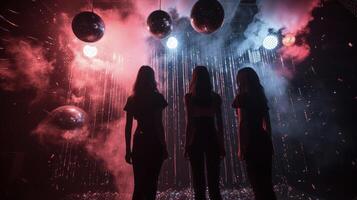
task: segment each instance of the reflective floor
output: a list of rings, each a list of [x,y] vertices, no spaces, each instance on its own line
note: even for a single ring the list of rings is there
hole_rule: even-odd
[[[118,193],[104,192],[106,193],[91,192],[80,194],[74,194],[67,196],[64,200],[129,200],[131,195],[119,195]],[[314,197],[296,190],[288,185],[281,184],[275,186],[274,189],[277,195],[278,199],[285,200],[323,200],[320,198]],[[158,193],[157,200],[189,200],[193,199],[193,193],[191,189],[181,190],[180,191],[176,190],[168,189],[170,190],[163,191]],[[245,200],[253,200],[253,194],[251,188],[242,188],[240,189],[228,189],[222,190],[222,195],[224,200],[232,200],[236,199]]]

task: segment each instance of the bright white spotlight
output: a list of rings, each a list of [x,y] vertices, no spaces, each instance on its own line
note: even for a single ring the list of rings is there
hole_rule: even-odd
[[[263,47],[266,49],[271,50],[275,49],[278,45],[279,44],[278,37],[275,35],[269,35],[266,37],[265,38],[263,42]]]
[[[98,52],[97,48],[95,46],[85,45],[83,48],[83,52],[86,57],[92,58],[96,56]]]
[[[173,36],[169,37],[166,43],[166,44],[169,49],[173,49],[177,48],[178,44],[178,40],[174,37]]]

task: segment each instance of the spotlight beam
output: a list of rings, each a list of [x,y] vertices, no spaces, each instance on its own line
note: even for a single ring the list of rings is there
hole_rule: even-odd
[[[166,46],[170,49],[176,49],[178,45],[178,41],[175,37],[171,36],[172,37],[169,37],[166,43]]]
[[[83,48],[83,53],[86,57],[91,58],[95,57],[97,55],[98,51],[96,47],[94,46],[89,45],[85,45]]]
[[[275,35],[269,34],[271,35],[266,36],[264,40],[263,41],[263,47],[268,50],[272,50],[276,48],[278,46],[279,42],[279,40],[277,36]]]

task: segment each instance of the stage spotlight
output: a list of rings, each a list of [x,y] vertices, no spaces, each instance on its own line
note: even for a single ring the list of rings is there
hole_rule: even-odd
[[[169,49],[173,49],[177,48],[178,44],[178,40],[174,37],[173,36],[169,37],[166,43],[166,44]]]
[[[92,58],[96,56],[98,52],[97,48],[95,46],[85,45],[83,48],[83,52],[86,57]]]
[[[282,40],[282,42],[284,46],[289,47],[294,45],[296,41],[296,37],[292,34],[286,34]]]
[[[266,36],[263,42],[263,47],[266,49],[271,50],[275,49],[278,45],[279,44],[278,37],[275,35],[269,35],[267,36]]]

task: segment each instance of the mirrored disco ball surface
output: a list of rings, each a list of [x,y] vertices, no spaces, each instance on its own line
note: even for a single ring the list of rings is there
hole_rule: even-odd
[[[208,34],[212,33],[221,27],[223,23],[224,19],[224,10],[222,5],[216,0],[199,0],[193,7],[191,11],[191,24],[192,26],[195,30],[196,31],[200,33]]]
[[[150,14],[147,20],[147,25],[149,30],[153,36],[160,39],[164,38],[170,34],[172,30],[172,21],[170,16],[167,12],[160,10],[156,10]]]
[[[93,12],[91,12],[85,11],[87,12],[82,12],[78,14],[73,18],[72,25],[72,29],[77,38],[85,42],[95,42],[99,40],[103,37],[105,30],[105,26],[104,21],[101,19],[102,18]]]
[[[66,105],[68,106],[62,106],[54,110],[50,113],[48,123],[57,128],[61,130],[71,130],[80,129],[87,125],[88,123],[88,117],[85,111],[78,107],[74,106]]]

